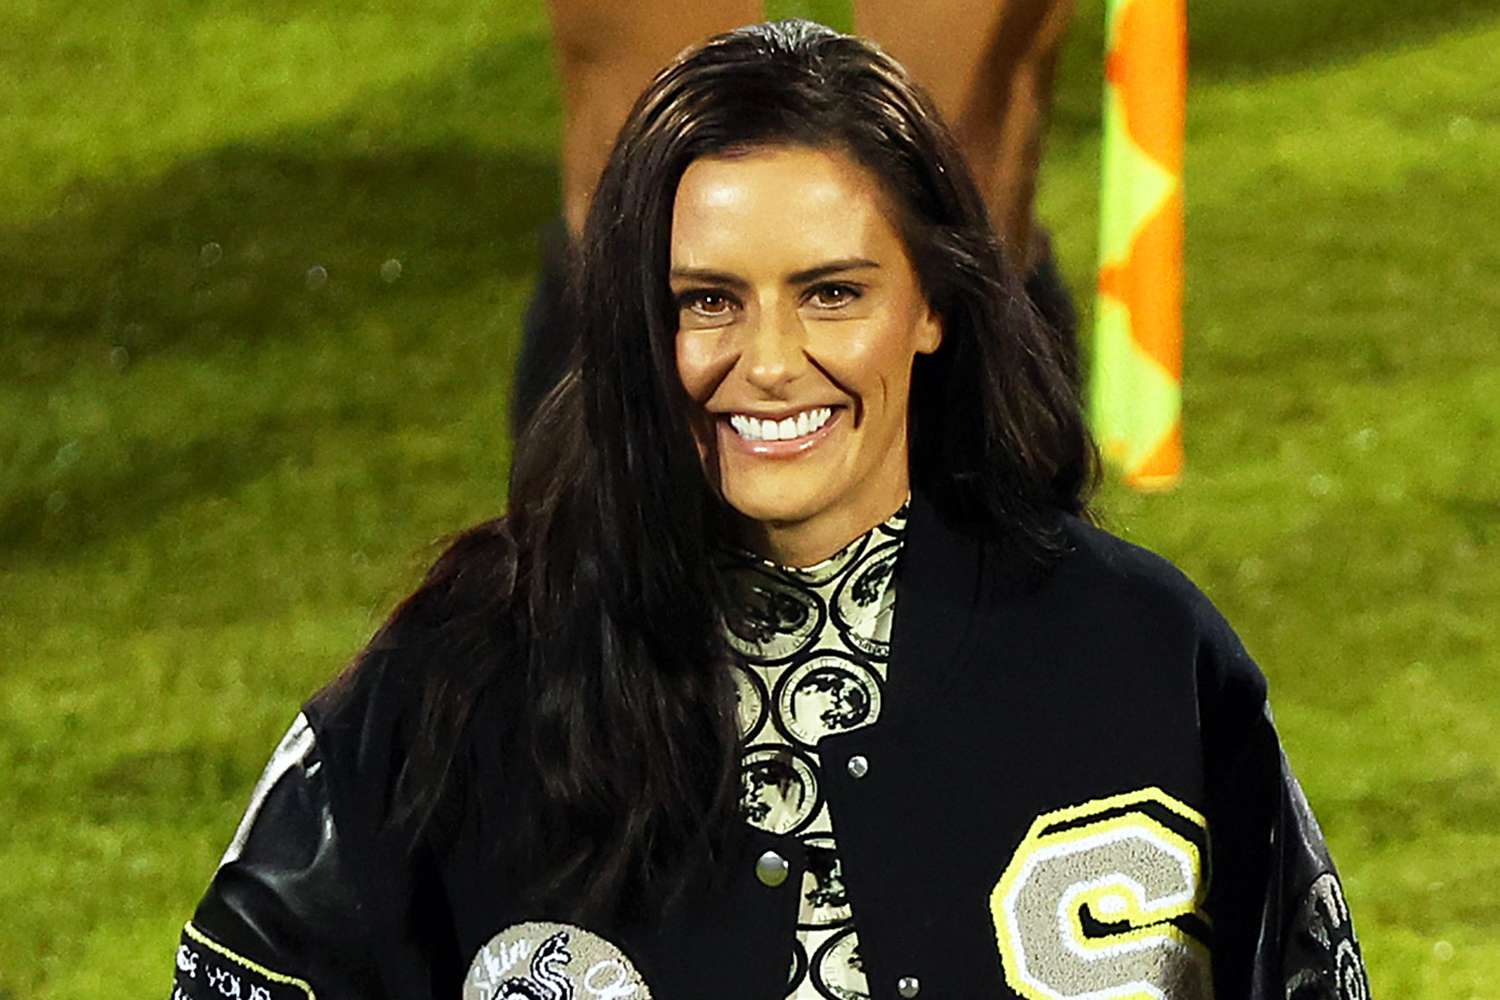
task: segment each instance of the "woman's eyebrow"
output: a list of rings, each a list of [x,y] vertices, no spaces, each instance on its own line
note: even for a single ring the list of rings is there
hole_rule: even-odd
[[[748,289],[750,283],[743,278],[730,273],[707,268],[680,267],[671,269],[669,273],[669,279],[696,281],[727,287],[736,290],[743,290]]]
[[[878,262],[865,258],[843,258],[794,272],[787,276],[786,283],[793,285],[801,285],[853,270],[881,268]],[[739,290],[748,289],[750,282],[735,274],[710,268],[677,267],[670,270],[668,279],[675,280],[700,281]]]
[[[847,271],[873,268],[877,269],[881,266],[878,262],[864,258],[848,258],[830,262],[790,274],[787,279],[789,284],[800,285],[812,282]]]

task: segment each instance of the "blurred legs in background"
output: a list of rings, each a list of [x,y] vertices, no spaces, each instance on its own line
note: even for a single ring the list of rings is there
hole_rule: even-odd
[[[1049,236],[1034,218],[1034,195],[1053,89],[1056,61],[1072,12],[1073,0],[925,0],[918,6],[902,0],[855,0],[855,33],[874,40],[905,66],[930,93],[956,137],[988,205],[993,224],[1003,240],[1012,265],[1025,276],[1028,295],[1059,336],[1069,371],[1077,382],[1076,315],[1073,302],[1052,255]]]
[[[855,0],[855,31],[880,43],[928,89],[954,131],[979,184],[1012,263],[1026,275],[1027,292],[1060,337],[1066,359],[1076,375],[1075,312],[1054,260],[1046,232],[1033,221],[1033,202],[1057,56],[1074,0],[924,0],[919,11],[900,0]],[[625,0],[602,4],[581,0],[549,0],[564,109],[562,152],[563,219],[544,235],[542,270],[526,315],[511,400],[512,431],[517,433],[564,369],[572,341],[562,311],[569,246],[581,231],[589,199],[622,122],[653,74],[685,48],[709,36],[763,18],[760,0],[709,0],[688,4]]]
[[[665,3],[658,0],[612,0],[607,4],[586,0],[548,0],[563,101],[562,173],[563,217],[542,235],[543,258],[535,291],[523,318],[523,337],[513,382],[510,406],[512,436],[517,436],[541,400],[562,375],[572,343],[571,331],[562,317],[569,246],[582,230],[589,200],[618,132],[634,102],[658,70],[695,41],[761,19],[761,0],[704,0],[692,3]]]
[[[987,201],[994,225],[1010,250],[1014,266],[1030,269],[1045,251],[1045,240],[1034,240],[1033,199],[1051,95],[1056,58],[1071,12],[1072,0],[1002,0],[988,4],[971,0],[922,0],[919,19],[912,4],[901,0],[864,0],[855,6],[855,32],[874,40],[901,62],[931,95],[954,132]]]
[[[582,230],[588,202],[618,132],[634,102],[657,72],[687,47],[707,37],[762,19],[761,0],[699,0],[689,3],[654,0],[549,0],[554,45],[562,86],[563,108],[562,174],[564,214],[568,230],[576,237]]]

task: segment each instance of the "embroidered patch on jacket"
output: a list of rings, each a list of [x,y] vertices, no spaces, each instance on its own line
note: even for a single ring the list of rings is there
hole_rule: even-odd
[[[316,1000],[310,983],[296,977],[276,972],[241,955],[211,939],[189,922],[184,928],[177,953],[172,1000]]]
[[[1211,1000],[1213,993],[1211,958],[1206,944],[1208,924],[1203,908],[1208,882],[1205,871],[1208,848],[1206,820],[1195,810],[1153,787],[1046,813],[1034,822],[989,898],[1006,980],[1019,995],[1036,1000],[1070,997],[1170,997],[1174,1000]]]
[[[1320,1000],[1336,997],[1340,1000],[1369,1000],[1370,992],[1367,975],[1347,904],[1337,877],[1331,873],[1325,873],[1316,879],[1306,893],[1295,917],[1286,961],[1288,965],[1286,991],[1287,1000]]]
[[[571,925],[547,922],[527,922],[503,929],[476,953],[465,980],[463,1000],[650,1000],[651,992],[631,963],[617,947],[600,936]]]

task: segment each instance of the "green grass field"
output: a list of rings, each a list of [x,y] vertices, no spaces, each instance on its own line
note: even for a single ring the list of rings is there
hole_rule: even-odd
[[[387,10],[363,3],[0,1],[0,538],[0,1000],[166,995],[177,934],[225,845],[263,760],[303,697],[346,660],[417,573],[441,536],[502,507],[506,384],[534,261],[534,229],[556,213],[558,103],[540,2],[427,0]],[[1268,672],[1283,734],[1342,865],[1378,998],[1500,997],[1500,491],[1500,177],[1500,12],[1493,0],[1268,1],[1195,6],[1188,170],[1187,435],[1190,469],[1176,493],[1142,498],[1110,487],[1101,499],[1108,525],[1177,559],[1224,609]],[[1095,242],[1101,1],[1085,0],[1065,62],[1041,203],[1075,288],[1088,289]]]

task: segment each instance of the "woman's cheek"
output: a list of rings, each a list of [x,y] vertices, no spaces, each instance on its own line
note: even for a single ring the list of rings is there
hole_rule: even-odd
[[[886,370],[899,360],[899,346],[878,327],[864,323],[849,322],[829,330],[810,351],[814,361],[847,391],[859,392],[862,385],[877,381]]]
[[[679,331],[676,340],[676,360],[679,377],[688,396],[699,403],[706,403],[719,384],[733,367],[736,357],[732,339],[717,331]]]

